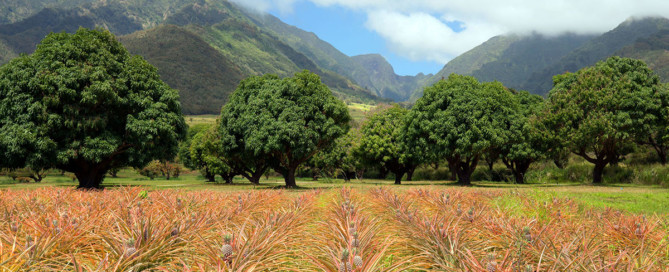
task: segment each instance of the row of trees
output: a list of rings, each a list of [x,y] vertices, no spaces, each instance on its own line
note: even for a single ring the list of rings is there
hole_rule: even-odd
[[[319,145],[314,141],[299,147],[288,144],[299,143],[314,130],[298,132],[275,122],[284,116],[293,116],[287,107],[261,118],[274,107],[272,102],[277,96],[262,95],[262,103],[255,100],[259,97],[244,96],[241,100],[236,96],[223,109],[220,122],[216,127],[202,133],[190,147],[190,154],[206,169],[223,169],[232,175],[244,173],[254,183],[269,166],[286,176],[294,176],[294,170],[288,171],[285,166],[290,164],[292,170],[303,163],[313,169],[327,169],[331,173],[337,172],[348,179],[362,169],[375,167],[393,173],[397,185],[405,174],[409,180],[417,166],[427,164],[437,166],[445,162],[458,183],[470,184],[472,174],[481,161],[493,162],[500,161],[512,172],[517,183],[524,183],[526,173],[532,163],[541,160],[553,160],[559,167],[571,152],[594,164],[593,183],[601,183],[604,167],[620,160],[638,145],[651,145],[664,165],[666,160],[669,119],[669,93],[666,86],[660,84],[657,76],[641,61],[625,58],[613,57],[574,73],[568,73],[554,77],[555,85],[546,101],[539,96],[506,88],[499,82],[481,83],[471,76],[453,75],[425,89],[423,95],[409,111],[397,105],[383,107],[372,112],[360,129],[353,129],[346,133],[343,125],[338,127],[335,133],[327,133],[327,128],[305,139],[311,139],[317,135],[334,135]],[[253,78],[243,82],[237,92],[256,95],[253,90],[263,89],[267,81],[281,81],[275,76]],[[195,158],[206,157],[199,154],[210,154],[221,166]],[[299,115],[305,118],[318,118],[318,113]],[[292,155],[294,148],[302,148],[298,156]],[[255,170],[256,178],[250,178],[249,168]],[[287,185],[294,185],[294,178],[286,178]],[[244,161],[247,171],[238,165]],[[276,168],[277,163],[284,163],[282,168]],[[284,144],[276,146],[280,138]],[[278,99],[280,105],[285,105],[284,101]],[[249,167],[248,162],[256,163]]]
[[[273,75],[255,76],[243,80],[222,110],[216,126],[196,133],[183,144],[182,155],[185,165],[202,169],[208,180],[218,174],[228,181],[240,174],[255,184],[270,167],[283,175],[287,187],[296,187],[295,174],[301,165],[324,169],[336,169],[348,179],[361,169],[375,167],[395,174],[397,184],[406,173],[410,177],[417,165],[446,163],[461,184],[470,184],[472,173],[482,159],[491,162],[501,159],[520,183],[531,163],[546,158],[558,161],[570,152],[583,157],[594,164],[593,182],[600,183],[605,165],[617,162],[638,144],[653,146],[664,164],[666,160],[669,120],[669,95],[654,73],[640,60],[612,57],[591,67],[554,77],[555,84],[547,99],[506,88],[499,82],[481,83],[472,77],[453,75],[427,88],[410,111],[394,105],[377,111],[358,129],[350,130],[350,118],[347,107],[333,95],[316,74],[304,71],[283,79]],[[82,188],[98,188],[106,174],[112,169],[128,166],[141,168],[154,160],[169,161],[177,154],[178,143],[186,137],[186,127],[178,100],[178,93],[160,80],[155,68],[138,56],[131,56],[109,31],[81,29],[74,34],[58,33],[47,36],[32,55],[23,55],[0,68],[0,168],[58,169],[74,173]]]

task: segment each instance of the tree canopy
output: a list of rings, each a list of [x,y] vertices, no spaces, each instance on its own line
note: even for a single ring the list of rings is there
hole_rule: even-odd
[[[141,167],[154,159],[170,159],[176,154],[178,141],[183,137],[186,127],[181,110],[178,93],[161,81],[155,68],[138,56],[131,56],[110,32],[103,30],[89,30],[81,28],[75,34],[59,33],[49,34],[38,46],[34,54],[18,57],[0,68],[0,166],[7,167],[57,168],[74,173],[79,181],[79,188],[99,188],[106,171],[114,167],[129,166]]]
[[[515,116],[518,110],[518,103],[511,93],[500,82],[480,83],[473,77],[451,74],[447,80],[442,80],[429,87],[425,88],[423,97],[418,100],[407,117],[406,134],[415,152],[424,158],[439,159],[446,159],[457,174],[458,179],[461,184],[470,184],[471,176],[483,154],[493,148],[499,147],[508,142],[512,135],[510,131],[511,121]]]
[[[213,126],[208,129],[203,130],[194,135],[191,141],[190,148],[190,160],[195,167],[200,170],[202,174],[208,181],[213,182],[215,181],[215,176],[219,175],[228,183],[232,183],[232,180],[237,173],[235,171],[231,166],[228,160],[220,152],[222,149],[222,144],[216,126]]]
[[[630,146],[640,137],[647,137],[652,131],[652,127],[657,121],[660,104],[658,78],[642,61],[626,58],[613,57],[575,72],[554,76],[554,88],[550,91],[543,123],[572,151],[595,165],[593,172],[593,183],[601,183],[603,170],[607,164],[617,161],[630,150]]]
[[[284,176],[287,187],[296,187],[295,178],[296,169],[319,151],[329,146],[348,131],[350,118],[346,105],[332,95],[328,87],[321,82],[319,76],[305,70],[290,77],[281,79],[275,75],[254,76],[243,80],[231,97],[229,102],[222,108],[220,122],[220,131],[224,152],[229,159],[241,163],[264,161]]]
[[[513,174],[516,183],[524,183],[525,179],[525,174],[532,163],[544,157],[548,148],[544,137],[540,129],[534,121],[537,113],[541,110],[543,103],[543,98],[537,95],[533,95],[525,91],[521,91],[514,95],[519,104],[518,111],[514,117],[510,119],[511,125],[509,129],[512,136],[507,139],[510,141],[498,147],[499,152],[502,161]]]
[[[356,155],[362,162],[368,166],[374,166],[378,165],[395,174],[395,184],[401,184],[401,179],[404,174],[414,169],[418,164],[407,144],[403,129],[405,124],[405,120],[408,110],[402,108],[398,105],[394,105],[383,109],[371,115],[361,128],[361,137],[359,146],[355,150]]]

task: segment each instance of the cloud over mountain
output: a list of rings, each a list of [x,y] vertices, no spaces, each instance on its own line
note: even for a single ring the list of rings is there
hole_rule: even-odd
[[[480,44],[492,36],[508,33],[528,33],[535,32],[547,35],[556,35],[568,32],[583,34],[602,33],[613,28],[622,21],[630,17],[657,16],[669,17],[669,0],[592,0],[588,1],[574,0],[547,1],[525,0],[510,0],[506,1],[488,0],[456,0],[452,1],[434,0],[302,0],[311,2],[322,7],[337,6],[364,12],[367,16],[366,27],[375,32],[385,39],[391,49],[398,54],[413,60],[424,60],[444,62]],[[260,10],[276,9],[282,12],[290,12],[293,6],[300,3],[296,0],[232,0]],[[447,24],[452,21],[462,22],[463,29],[459,32],[452,29]]]

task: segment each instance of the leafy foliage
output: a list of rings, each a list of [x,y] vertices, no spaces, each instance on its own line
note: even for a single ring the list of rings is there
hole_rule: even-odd
[[[354,153],[360,144],[361,137],[361,133],[359,129],[351,129],[347,134],[335,140],[335,143],[328,148],[320,151],[309,160],[306,164],[314,171],[322,171],[332,176],[336,176],[340,173],[345,181],[358,177],[358,172],[363,168],[358,158]]]
[[[525,174],[532,163],[540,159],[544,158],[545,154],[549,148],[541,129],[534,120],[541,109],[543,105],[543,98],[537,95],[532,95],[525,91],[520,91],[515,96],[519,103],[518,112],[511,121],[511,125],[509,129],[512,135],[508,142],[497,148],[501,156],[503,163],[513,172],[516,183],[524,183],[525,178]]]
[[[359,157],[362,163],[370,167],[375,166],[379,166],[395,174],[395,184],[400,184],[402,176],[410,170],[415,168],[418,163],[417,158],[413,157],[413,153],[407,144],[405,135],[403,129],[405,125],[405,120],[408,110],[401,108],[398,104],[375,111],[362,126],[360,143],[354,151],[357,157]]]
[[[228,183],[231,183],[233,178],[236,174],[225,157],[219,152],[222,150],[221,143],[216,126],[213,126],[208,129],[200,132],[194,136],[191,142],[190,146],[191,162],[200,170],[202,174],[208,181],[213,182],[216,175],[221,175],[224,180]]]
[[[98,188],[104,175],[110,168],[124,166],[141,167],[154,159],[170,159],[176,154],[177,144],[185,132],[185,125],[178,100],[178,94],[161,81],[154,68],[140,57],[130,55],[108,31],[79,29],[76,34],[51,34],[44,39],[34,54],[21,56],[0,68],[0,142],[1,164],[6,167],[56,168],[75,173],[80,183],[80,187]]]
[[[447,80],[443,80],[425,89],[423,97],[418,100],[407,117],[406,134],[417,154],[431,162],[446,159],[457,174],[460,183],[469,184],[471,175],[482,156],[485,152],[508,143],[513,135],[510,130],[511,124],[518,112],[518,103],[511,93],[500,82],[480,83],[472,76],[463,76],[452,74]]]
[[[304,70],[292,77],[282,79],[274,75],[247,78],[241,82],[228,103],[222,109],[220,121],[220,129],[223,153],[233,161],[244,163],[249,163],[270,158],[267,163],[284,176],[287,187],[295,187],[295,170],[319,151],[328,147],[348,131],[350,118],[346,105],[333,96],[328,87],[321,83],[319,76]]]
[[[657,113],[660,109],[658,78],[642,61],[616,57],[611,57],[605,61],[599,62],[594,66],[582,69],[575,73],[568,73],[554,77],[555,85],[550,94],[543,122],[572,152],[595,164],[592,181],[600,184],[603,170],[607,164],[617,162],[621,156],[629,152],[632,145],[638,137],[645,137],[652,132],[652,126],[656,121]]]

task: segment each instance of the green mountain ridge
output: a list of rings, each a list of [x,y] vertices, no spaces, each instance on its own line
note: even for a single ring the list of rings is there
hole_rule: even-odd
[[[0,25],[0,60],[3,64],[20,53],[30,53],[44,36],[52,31],[73,32],[80,27],[104,27],[117,34],[131,53],[142,55],[152,64],[157,67],[163,79],[172,87],[181,91],[183,111],[188,114],[217,113],[242,78],[252,75],[272,73],[288,77],[305,68],[320,75],[323,82],[329,86],[338,97],[347,101],[368,103],[386,100],[359,86],[351,79],[319,66],[310,58],[284,42],[269,30],[255,24],[246,11],[227,1],[161,1],[172,3],[170,7],[157,10],[137,10],[138,4],[125,6],[114,0],[89,2],[81,6],[68,9],[46,8],[33,16],[12,24]],[[156,15],[159,10],[165,11],[163,18],[159,20],[151,16],[144,18],[136,14]]]
[[[625,47],[614,54],[616,55],[643,60],[659,76],[662,82],[669,82],[669,30],[662,30],[648,37],[640,39],[633,44]]]
[[[633,18],[627,20],[612,30],[592,39],[567,55],[554,64],[542,70],[531,75],[529,79],[523,84],[522,88],[531,92],[544,95],[551,89],[553,84],[552,77],[555,75],[567,72],[574,72],[584,67],[593,65],[597,62],[614,55],[625,47],[633,44],[639,39],[646,38],[658,32],[669,28],[669,20],[665,18],[650,17],[641,19]]]
[[[669,28],[669,19],[650,17],[648,18],[634,18],[627,20],[612,30],[600,35],[586,35],[566,34],[550,37],[543,36],[538,34],[524,35],[506,35],[494,37],[489,40],[452,60],[443,67],[437,74],[427,81],[428,86],[452,73],[475,76],[479,81],[491,81],[496,80],[511,88],[526,90],[536,94],[545,95],[552,87],[552,76],[566,72],[574,72],[584,67],[592,65],[613,55],[617,55],[642,59],[649,63],[664,81],[669,81],[669,73],[664,71],[669,70],[669,63],[663,50],[646,50],[649,42],[648,38],[655,35],[654,43],[666,45],[663,41],[666,33],[662,34],[664,30]],[[412,102],[422,95],[422,90],[418,89],[411,97]]]
[[[386,62],[382,65],[369,65],[360,61],[365,57],[360,58],[356,56],[350,57],[344,54],[314,34],[284,23],[273,15],[259,13],[247,10],[246,14],[253,22],[276,35],[282,41],[309,57],[319,66],[349,78],[355,82],[379,96],[389,98],[397,102],[407,100],[413,92],[424,80],[424,75],[420,74],[415,77],[411,76],[400,76],[396,74],[388,62],[378,54],[370,54],[376,56],[376,61]],[[382,70],[375,70],[377,68]]]
[[[187,29],[173,25],[164,25],[150,29],[119,37],[124,46],[133,54],[140,54],[150,63],[159,68],[159,73],[162,79],[173,88],[180,90],[187,90],[180,93],[184,113],[188,114],[211,113],[216,113],[227,100],[229,95],[234,91],[236,85],[245,77],[241,69],[200,37]]]

